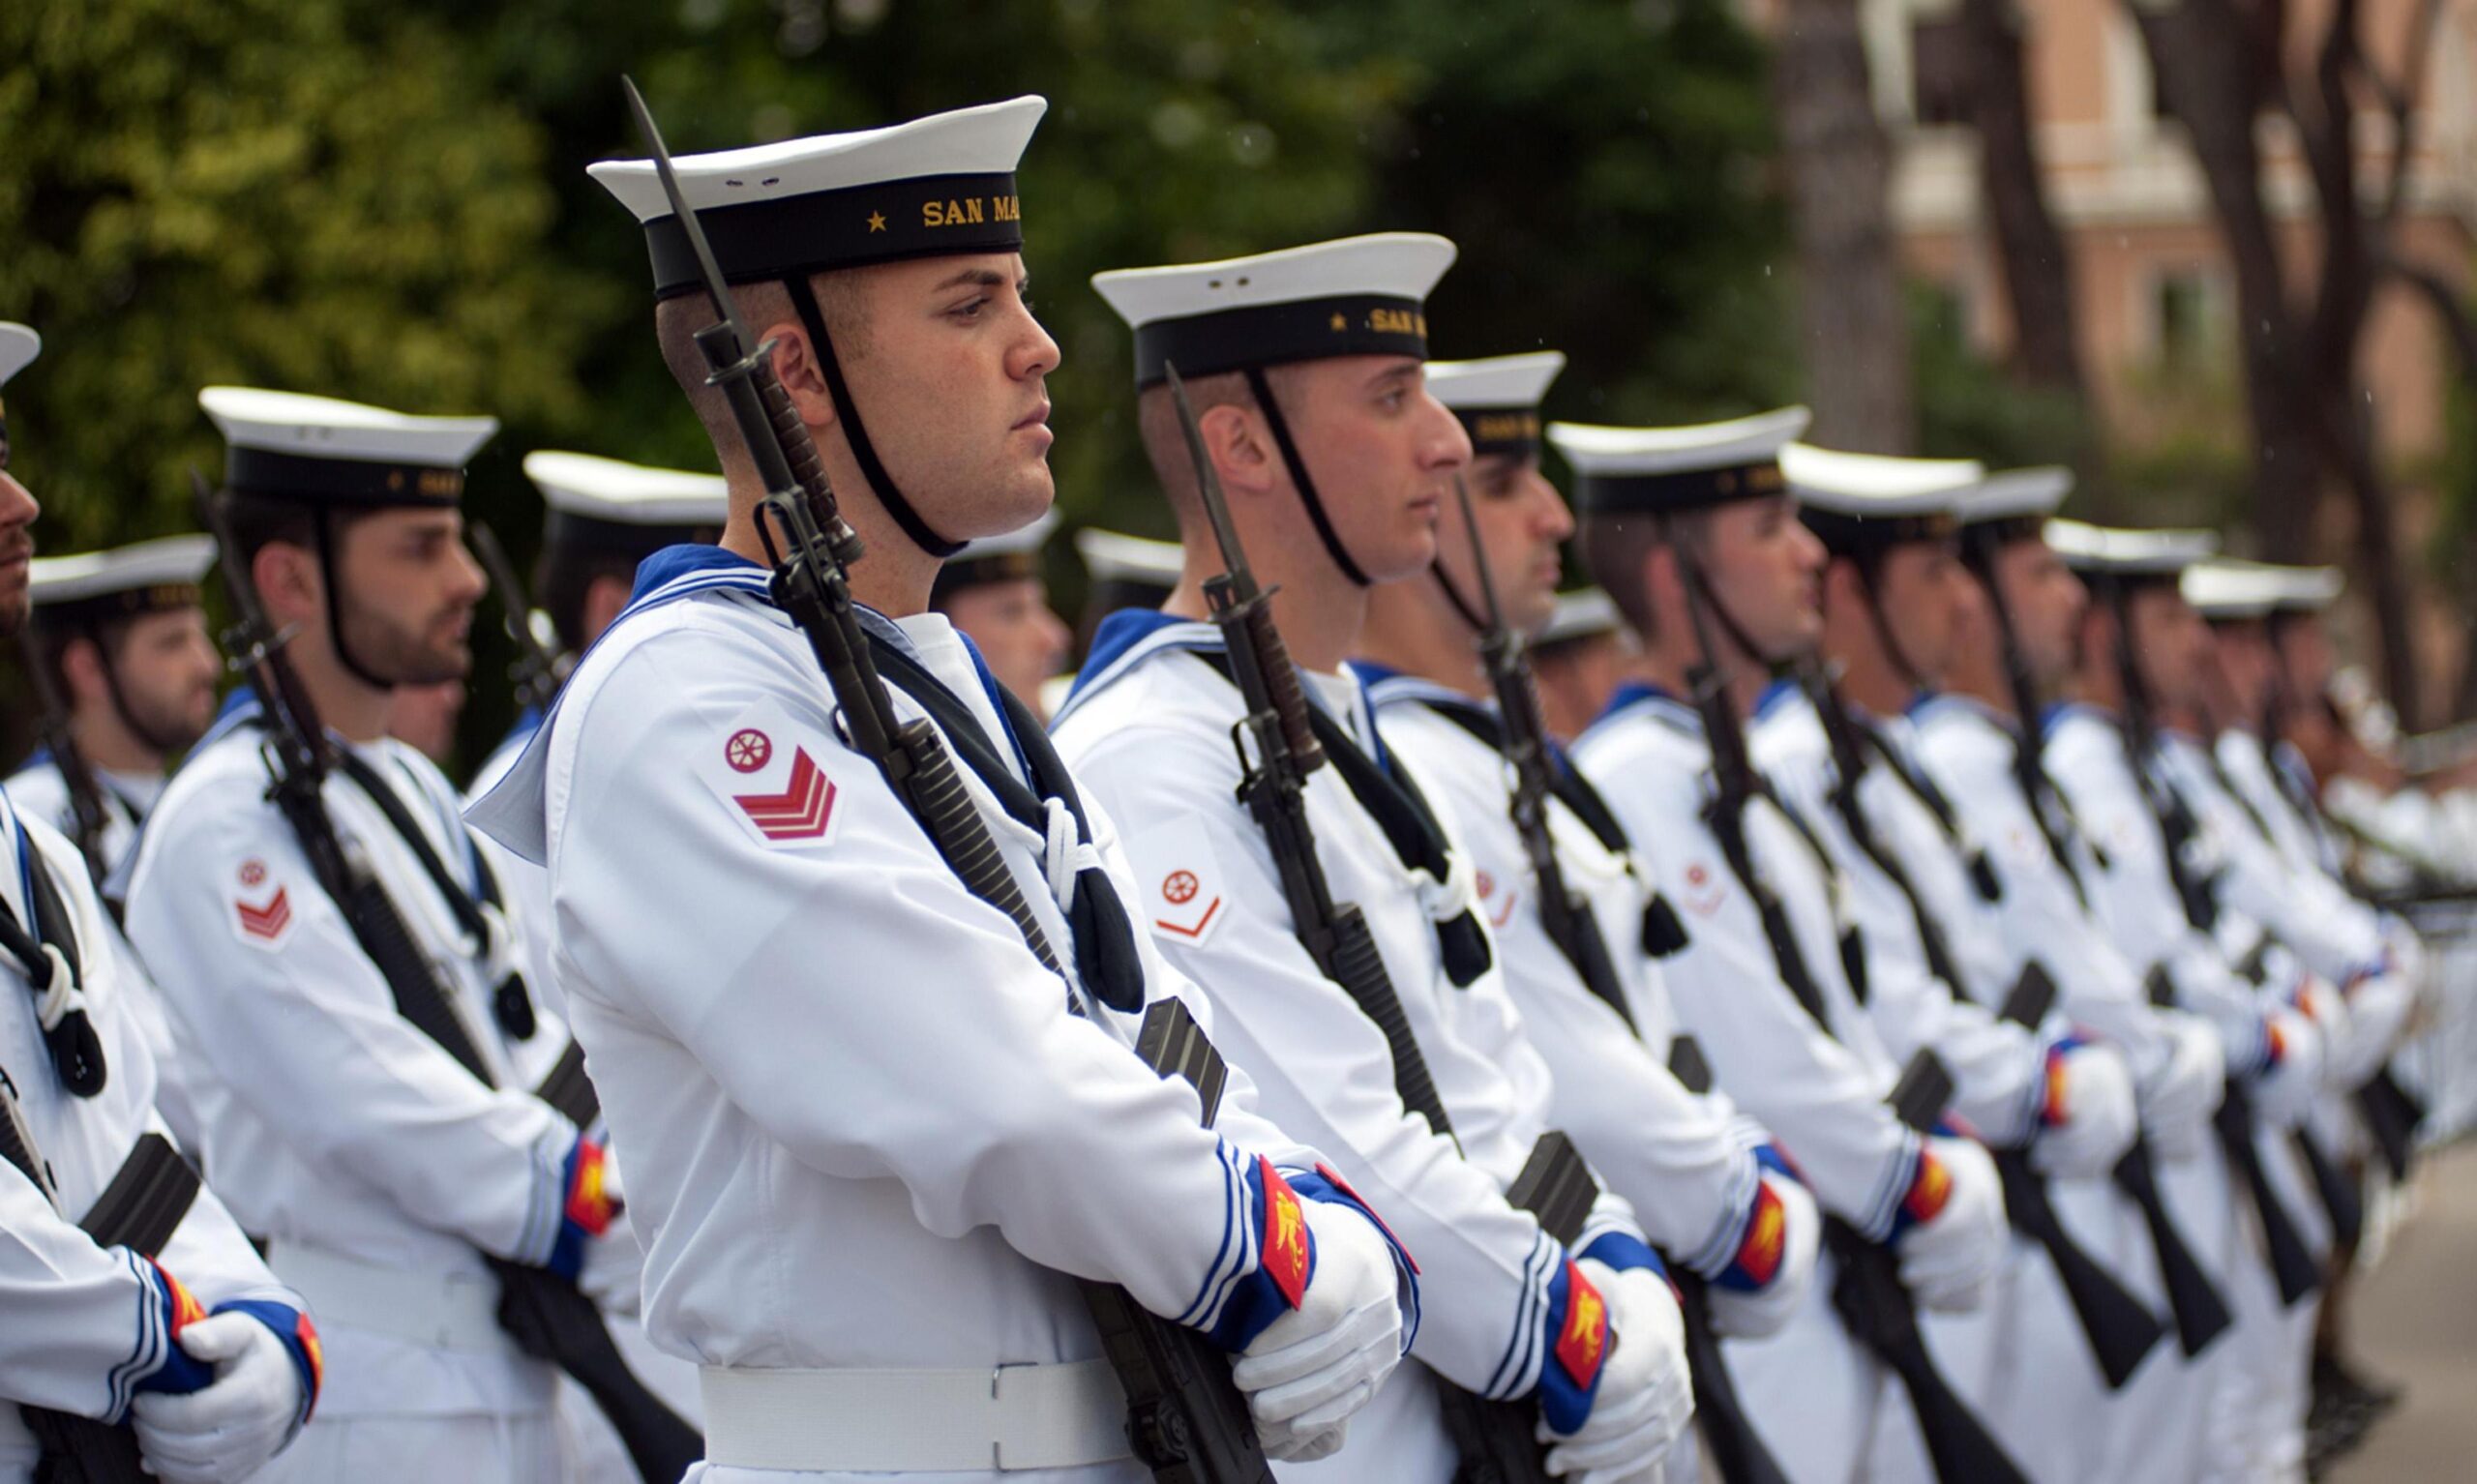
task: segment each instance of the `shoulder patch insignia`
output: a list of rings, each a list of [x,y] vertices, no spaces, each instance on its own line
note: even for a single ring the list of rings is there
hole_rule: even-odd
[[[1684,874],[1685,890],[1681,895],[1686,905],[1699,916],[1709,917],[1719,907],[1727,893],[1726,881],[1707,862],[1695,861],[1688,864]]]
[[[1492,930],[1502,931],[1511,919],[1519,897],[1519,890],[1511,881],[1503,879],[1484,868],[1476,869],[1474,882],[1476,891]]]
[[[1200,821],[1184,816],[1130,837],[1126,853],[1143,886],[1143,906],[1148,926],[1165,942],[1198,947],[1210,939],[1228,913],[1224,878],[1208,834]]]
[[[696,771],[720,802],[756,842],[770,848],[801,848],[831,843],[838,819],[839,788],[821,761],[828,745],[813,727],[795,722],[780,704],[768,698],[749,707],[714,732],[705,755],[695,759]]]
[[[287,936],[295,915],[288,895],[288,886],[279,880],[270,892],[267,888],[271,874],[267,863],[253,857],[242,863],[235,871],[237,889],[233,902],[232,925],[237,937],[247,945],[270,951],[280,948]]]

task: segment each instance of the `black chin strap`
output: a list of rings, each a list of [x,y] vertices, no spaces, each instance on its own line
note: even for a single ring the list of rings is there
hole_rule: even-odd
[[[961,549],[963,544],[946,539],[930,527],[907,499],[879,458],[851,396],[808,276],[801,274],[782,281],[808,335],[820,370],[860,472],[908,539],[926,553],[943,560]]]
[[[1913,697],[1929,689],[1926,679],[1906,654],[1890,623],[1882,605],[1874,575],[1864,561],[1855,564],[1870,621],[1875,630],[1883,652]]]
[[[1344,548],[1298,453],[1262,368],[1248,367],[1244,373],[1252,392],[1263,412],[1287,469],[1324,547],[1343,575],[1355,585],[1367,588],[1372,582]]]
[[[335,544],[331,511],[323,503],[316,507],[316,544],[322,580],[325,589],[327,629],[335,655],[347,671],[367,685],[379,690],[393,690],[402,682],[380,677],[359,662],[346,643],[341,622],[343,595],[334,560]]]
[[[1476,633],[1484,635],[1490,626],[1465,598],[1446,573],[1441,558],[1430,569],[1448,603],[1465,624]]]

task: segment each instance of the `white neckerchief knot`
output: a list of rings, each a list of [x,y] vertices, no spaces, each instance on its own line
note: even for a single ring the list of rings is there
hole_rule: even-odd
[[[1442,923],[1453,920],[1471,909],[1476,899],[1476,872],[1468,857],[1458,850],[1447,849],[1447,875],[1442,882],[1423,868],[1416,870],[1411,875],[1422,907],[1432,922]]]
[[[1102,860],[1095,846],[1082,839],[1074,815],[1059,798],[1044,797],[1045,837],[1042,859],[1049,889],[1063,913],[1072,909],[1079,876],[1084,870],[1101,868]]]
[[[46,942],[40,945],[50,970],[48,981],[38,1002],[38,1014],[41,1026],[46,1032],[56,1029],[78,999],[78,985],[61,950],[54,944]]]

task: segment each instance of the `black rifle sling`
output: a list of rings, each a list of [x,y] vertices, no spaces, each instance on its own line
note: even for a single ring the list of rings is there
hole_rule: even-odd
[[[1723,861],[1757,908],[1762,930],[1784,986],[1817,1024],[1834,1037],[1828,1008],[1776,893],[1754,870],[1745,829],[1746,800],[1729,801],[1716,794],[1704,811],[1705,821],[1720,846]]]
[[[1864,744],[1889,768],[1893,777],[1925,807],[1955,849],[1965,861],[1972,883],[1983,901],[1992,903],[2001,899],[2002,886],[1983,849],[1972,846],[1962,834],[1956,810],[1940,786],[1898,748],[1893,746],[1880,727],[1855,716],[1851,719]]]
[[[479,899],[455,877],[407,806],[373,766],[347,746],[336,749],[341,771],[380,810],[392,828],[416,857],[433,885],[474,944],[473,959],[488,973],[488,957],[492,937],[481,905],[502,905],[495,876],[478,850],[470,852],[479,884]],[[519,1041],[531,1038],[539,1024],[522,974],[512,970],[493,988],[492,1012],[501,1028]]]
[[[1842,779],[1830,791],[1830,800],[1857,847],[1894,886],[1908,905],[1927,967],[1956,998],[1968,999],[1966,986],[1940,924],[1933,918],[1904,863],[1882,839],[1857,796],[1858,780]]]
[[[1408,775],[1377,762],[1326,707],[1310,702],[1307,709],[1313,733],[1359,807],[1378,824],[1406,871],[1423,871],[1440,883],[1447,879],[1451,864],[1446,837],[1427,802]],[[1434,925],[1447,977],[1458,988],[1466,988],[1492,965],[1491,949],[1473,910]],[[1197,656],[1236,684],[1229,658],[1216,651],[1197,651]]]
[[[879,672],[930,714],[964,765],[979,778],[1011,819],[1039,834],[1047,831],[1043,796],[1056,798],[1069,811],[1084,840],[1093,839],[1089,820],[1072,777],[1036,718],[1010,693],[996,687],[1000,705],[1032,780],[1029,787],[1005,765],[967,703],[904,650],[872,633],[868,639]],[[1079,874],[1072,905],[1063,909],[1072,935],[1077,973],[1087,989],[1111,1008],[1127,1014],[1143,1008],[1145,997],[1142,965],[1128,913],[1106,871],[1092,867]]]

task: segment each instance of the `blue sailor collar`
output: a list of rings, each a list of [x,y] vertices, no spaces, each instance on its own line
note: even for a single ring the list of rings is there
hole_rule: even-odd
[[[1803,693],[1793,678],[1779,677],[1769,682],[1758,696],[1752,711],[1751,721],[1758,724],[1783,705],[1803,698]]]
[[[2080,717],[2102,722],[2110,720],[2109,714],[2087,702],[2076,700],[2060,700],[2050,702],[2040,712],[2039,723],[2041,736],[2052,737],[2065,722]]]
[[[1493,699],[1475,697],[1422,676],[1409,674],[1373,661],[1354,660],[1348,665],[1367,693],[1370,703],[1380,715],[1388,707],[1405,704],[1430,704],[1495,713],[1497,708]]]
[[[1699,738],[1702,734],[1701,717],[1689,704],[1663,686],[1647,681],[1625,681],[1618,686],[1599,715],[1585,731],[1593,731],[1639,709],[1644,717],[1685,734]]]
[[[1217,624],[1133,607],[1110,613],[1096,629],[1091,648],[1051,727],[1054,732],[1088,699],[1156,655],[1174,650],[1217,655],[1227,648]],[[1354,682],[1357,715],[1338,717],[1382,766],[1391,768],[1375,724],[1374,708],[1364,674],[1347,665],[1344,675]],[[1302,690],[1311,704],[1332,711],[1330,698],[1314,674],[1301,668]]]

